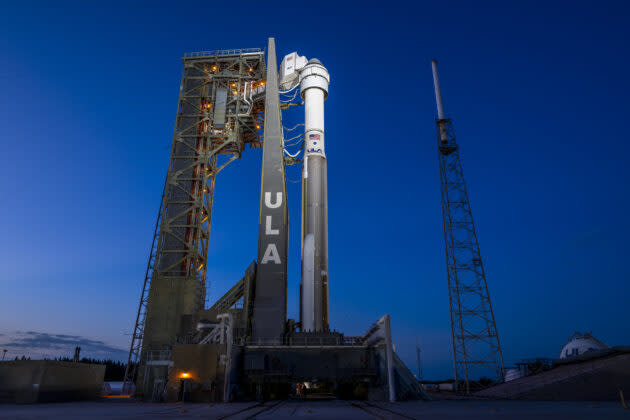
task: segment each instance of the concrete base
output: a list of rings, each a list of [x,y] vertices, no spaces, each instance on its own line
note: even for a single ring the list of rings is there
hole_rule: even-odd
[[[216,344],[205,344],[203,345],[177,345],[173,347],[172,354],[173,367],[170,369],[166,394],[166,400],[170,402],[183,401],[199,401],[208,402],[223,401],[225,370],[225,363],[220,356],[226,353],[226,345]]]
[[[0,361],[0,402],[30,403],[67,401],[99,398],[102,391],[105,369],[105,365],[42,360],[21,360],[17,361]]]
[[[374,348],[357,346],[319,347],[275,346],[247,346],[242,349],[241,357],[233,362],[240,372],[238,386],[233,393],[238,398],[248,398],[269,400],[296,397],[312,398],[329,396],[344,399],[368,399],[370,389],[379,389],[388,386],[383,376],[378,373],[384,370],[382,358],[378,357],[378,353]],[[380,395],[385,393],[376,392]]]
[[[195,401],[200,402],[250,400],[319,399],[335,398],[349,400],[386,401],[389,397],[389,389],[385,349],[381,346],[307,346],[287,345],[267,346],[249,345],[232,347],[231,369],[226,377],[226,346],[217,344],[202,345],[174,345],[172,357],[173,366],[170,370],[166,396],[166,401]],[[393,365],[395,395],[397,400],[430,399],[403,363],[395,356]]]

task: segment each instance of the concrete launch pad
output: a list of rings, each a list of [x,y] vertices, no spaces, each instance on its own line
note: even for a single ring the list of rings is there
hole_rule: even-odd
[[[246,402],[209,404],[205,403],[143,403],[132,400],[115,399],[106,401],[65,403],[30,405],[0,405],[0,417],[18,420],[33,419],[70,419],[89,418],[93,420],[106,419],[145,419],[149,418],[172,419],[272,419],[277,420],[298,418],[303,419],[333,419],[356,420],[391,419],[395,420],[422,419],[505,419],[518,420],[541,419],[558,420],[567,419],[576,420],[599,419],[613,420],[630,418],[630,410],[624,410],[619,403],[506,401],[488,400],[448,400],[428,402],[372,403],[353,401],[323,401],[307,402],[285,401],[269,401],[265,403]]]

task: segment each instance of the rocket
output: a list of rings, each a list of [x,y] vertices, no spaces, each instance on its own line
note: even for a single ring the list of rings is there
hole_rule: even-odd
[[[324,103],[328,95],[329,73],[319,60],[315,59],[308,60],[294,52],[284,57],[280,67],[280,87],[288,91],[299,86],[305,109],[304,153],[302,177],[302,267],[300,289],[300,315],[302,330],[315,332],[328,331],[329,327],[328,316],[328,228],[327,201],[327,163],[325,151]]]
[[[328,225],[327,202],[327,161],[325,151],[324,102],[328,95],[329,73],[318,59],[311,59],[300,72],[300,92],[304,102],[305,116],[305,153],[303,161],[302,186],[302,267],[301,290],[301,317],[302,331],[328,331]]]

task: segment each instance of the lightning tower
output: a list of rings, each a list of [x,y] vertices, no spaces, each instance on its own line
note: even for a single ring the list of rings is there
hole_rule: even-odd
[[[475,390],[475,381],[482,376],[494,376],[494,380],[502,380],[504,369],[501,348],[481,257],[479,246],[458,149],[451,120],[445,117],[444,113],[437,69],[437,61],[433,60],[432,66],[438,117],[436,121],[438,150],[441,185],[441,195],[444,229],[451,323],[455,381],[458,385],[458,390],[467,393]]]

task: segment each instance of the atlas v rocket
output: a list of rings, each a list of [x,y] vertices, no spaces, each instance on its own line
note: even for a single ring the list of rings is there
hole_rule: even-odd
[[[300,294],[300,314],[302,331],[320,332],[329,330],[328,305],[328,226],[327,203],[327,163],[325,151],[324,102],[328,95],[329,73],[319,60],[315,59],[308,60],[293,53],[286,56],[281,63],[280,76],[280,86],[285,89],[297,87],[298,82],[305,109],[304,132],[304,151],[302,181],[302,264]]]

